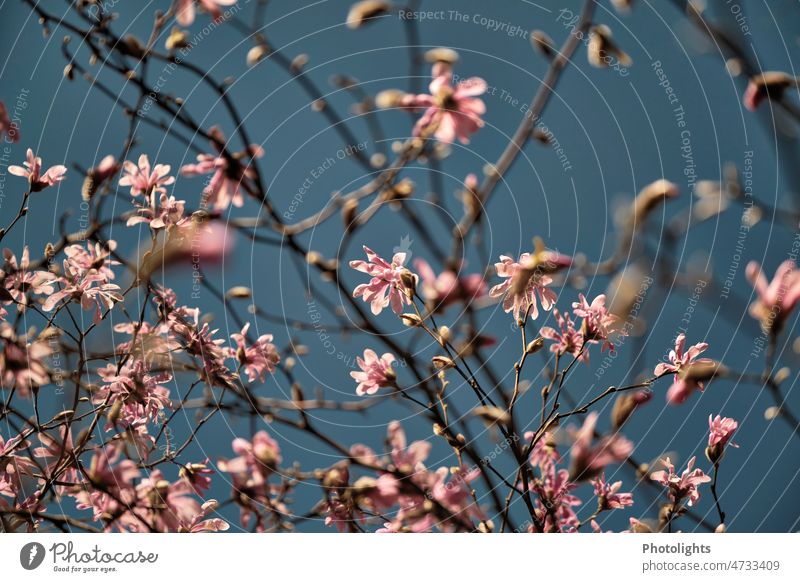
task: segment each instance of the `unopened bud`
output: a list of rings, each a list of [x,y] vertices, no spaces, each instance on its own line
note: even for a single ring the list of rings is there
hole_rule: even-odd
[[[352,5],[347,17],[346,23],[349,28],[354,29],[360,28],[370,20],[385,14],[390,10],[390,3],[380,0],[362,0]]]

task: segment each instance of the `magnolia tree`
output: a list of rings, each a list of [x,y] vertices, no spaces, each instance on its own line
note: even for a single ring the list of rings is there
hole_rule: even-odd
[[[340,532],[600,532],[607,514],[622,514],[630,532],[726,531],[724,488],[736,472],[736,487],[749,489],[762,475],[735,471],[747,454],[735,441],[742,419],[705,409],[704,456],[665,450],[657,458],[639,459],[631,420],[645,408],[703,406],[702,394],[731,379],[773,400],[771,408],[746,422],[776,425],[781,447],[796,446],[800,426],[786,394],[792,372],[779,361],[790,357],[795,309],[800,298],[800,271],[790,257],[771,274],[752,261],[735,286],[752,303],[743,317],[757,320],[766,346],[759,369],[740,369],[703,329],[676,334],[652,348],[658,354],[628,370],[630,382],[586,391],[575,386],[576,373],[593,359],[614,356],[628,336],[645,337],[629,317],[637,304],[637,261],[744,202],[736,169],[719,182],[698,182],[695,206],[664,227],[666,208],[689,209],[692,193],[656,174],[620,214],[605,257],[594,247],[562,253],[529,231],[530,248],[487,255],[485,229],[506,219],[492,214],[493,195],[530,144],[553,141],[539,123],[562,75],[588,52],[589,63],[602,70],[630,66],[632,60],[611,38],[611,5],[591,0],[573,8],[559,44],[538,30],[529,36],[546,72],[503,149],[481,171],[464,176],[451,222],[434,208],[446,205],[437,179],[453,147],[480,141],[489,124],[487,71],[463,71],[456,50],[423,47],[412,6],[368,0],[344,8],[340,35],[362,35],[377,20],[398,15],[411,56],[393,76],[408,86],[374,92],[343,73],[331,81],[356,101],[355,116],[342,118],[295,49],[276,48],[264,29],[268,1],[167,0],[154,12],[147,37],[130,35],[111,3],[90,0],[50,3],[22,0],[51,43],[63,39],[64,77],[112,100],[130,125],[118,151],[103,153],[89,170],[60,158],[14,119],[12,103],[0,104],[0,133],[17,157],[7,168],[0,239],[5,239],[0,277],[0,527],[4,531],[290,531],[310,521]],[[289,219],[276,207],[262,163],[285,155],[253,133],[230,90],[233,80],[212,75],[194,49],[209,27],[230,29],[249,47],[247,66],[280,68],[339,137],[360,184],[336,193],[321,211]],[[201,273],[229,257],[235,240],[279,252],[298,265],[299,288],[325,312],[327,332],[349,340],[354,365],[323,371],[336,392],[320,391],[296,372],[317,347],[301,335],[319,333],[315,321],[268,302],[232,274],[219,287]],[[739,97],[747,109],[771,108],[789,125],[800,120],[792,94],[798,81],[788,73],[759,71],[701,9],[688,4],[685,19],[714,41],[745,83]],[[166,68],[192,75],[219,100],[233,129],[224,135],[177,87],[164,87],[158,75]],[[27,241],[39,218],[28,208],[57,193],[65,208],[61,232],[41,248]],[[386,213],[406,222],[420,249],[394,248],[367,228]],[[203,302],[167,286],[164,273],[189,263],[205,293]],[[661,256],[653,280],[671,293],[691,292],[692,283]],[[148,128],[189,151],[190,162],[173,167],[141,132]],[[385,425],[385,439],[366,439],[362,430],[332,430],[325,414]],[[221,417],[234,433],[224,455],[203,456],[203,444],[220,435],[208,428]],[[771,216],[774,229],[797,230],[798,213],[754,202],[752,209]],[[423,173],[431,173],[432,219],[410,203]],[[384,149],[383,116],[404,115],[407,135]],[[315,247],[307,235],[322,227],[339,228],[339,251]],[[286,437],[325,453],[329,462],[315,464],[287,450]],[[502,338],[481,323],[486,314],[505,322]],[[85,208],[85,226],[72,231],[66,216]],[[235,333],[221,333],[214,315],[236,321]],[[611,281],[605,295],[586,283],[595,278]],[[495,367],[498,352],[514,358],[508,370]],[[637,10],[633,2],[614,1],[616,10]],[[757,338],[744,334],[733,340],[751,343]],[[703,285],[720,285],[709,272]],[[662,426],[666,434],[686,427]]]

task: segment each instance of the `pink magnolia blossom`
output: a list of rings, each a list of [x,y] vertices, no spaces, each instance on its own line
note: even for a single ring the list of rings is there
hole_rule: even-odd
[[[369,248],[364,245],[363,249],[369,261],[357,260],[349,262],[350,267],[360,272],[368,274],[371,278],[370,283],[357,285],[353,293],[353,297],[362,297],[364,302],[370,303],[372,314],[377,315],[390,304],[393,311],[397,314],[401,313],[404,304],[410,304],[411,300],[407,295],[403,277],[411,273],[404,266],[406,259],[406,253],[400,251],[394,255],[391,264],[382,258]]]
[[[683,403],[696,389],[702,392],[704,388],[703,382],[690,377],[686,377],[682,372],[692,365],[711,365],[713,361],[705,358],[697,359],[698,356],[708,348],[708,344],[703,342],[694,345],[684,352],[686,339],[685,334],[681,333],[676,337],[675,349],[670,351],[668,363],[663,362],[658,364],[653,372],[655,376],[660,377],[669,373],[674,373],[673,383],[667,393],[667,401],[671,404],[675,405]]]
[[[227,529],[227,524],[221,519],[203,520],[218,504],[213,500],[202,505],[192,496],[192,488],[183,480],[172,482],[165,480],[160,469],[155,469],[135,487],[135,498],[130,505],[130,510],[121,516],[120,521],[125,530],[135,532],[146,532],[152,530],[158,532],[180,532],[223,531]]]
[[[461,277],[449,269],[443,271],[437,276],[430,265],[423,259],[419,258],[414,261],[415,271],[419,274],[421,282],[420,289],[422,296],[434,311],[444,310],[450,305],[459,301],[471,301],[487,294],[487,286],[481,274],[471,274]]]
[[[250,325],[248,321],[244,326],[240,333],[232,334],[231,338],[236,342],[237,348],[230,350],[230,356],[236,358],[243,367],[248,376],[248,381],[253,382],[258,378],[260,382],[264,382],[266,373],[273,373],[280,360],[280,356],[277,349],[273,343],[273,336],[269,334],[260,335],[254,344],[248,346],[246,338]]]
[[[15,499],[22,491],[22,478],[33,474],[37,467],[26,455],[16,454],[30,447],[30,442],[17,435],[6,441],[0,433],[0,500],[4,497]],[[0,508],[4,507],[0,502]]]
[[[396,359],[394,355],[390,353],[385,353],[380,357],[371,349],[364,349],[363,358],[357,356],[357,362],[362,371],[354,371],[350,372],[351,377],[358,383],[356,393],[361,396],[375,394],[379,388],[393,386],[395,385],[396,377],[393,365]]]
[[[596,296],[590,304],[583,294],[579,294],[579,301],[572,304],[574,315],[583,318],[582,331],[585,342],[596,343],[602,342],[602,349],[614,352],[615,348],[613,342],[614,326],[617,322],[617,317],[609,312],[606,306],[606,296],[602,294]]]
[[[531,465],[545,469],[552,465],[559,463],[562,459],[551,434],[546,431],[534,444],[529,456],[529,461]],[[534,438],[535,434],[533,431],[529,431],[524,434],[525,441],[529,442]]]
[[[506,280],[491,288],[489,294],[493,297],[504,297],[503,308],[506,313],[513,312],[515,319],[519,321],[529,312],[532,319],[537,319],[539,314],[537,296],[544,310],[549,311],[553,306],[557,298],[554,292],[546,287],[553,282],[550,276],[540,271],[535,269],[532,274],[524,269],[523,265],[529,263],[531,257],[530,253],[523,253],[517,263],[510,256],[500,255],[500,262],[494,264],[498,276]],[[519,285],[518,276],[530,276],[521,293],[514,288]]]
[[[622,485],[622,481],[617,481],[612,484],[605,483],[605,476],[602,474],[592,481],[600,510],[606,510],[621,509],[625,507],[633,505],[633,498],[631,493],[618,493]]]
[[[57,278],[54,274],[47,271],[29,269],[29,250],[27,244],[23,249],[19,262],[10,249],[4,249],[3,254],[5,262],[0,273],[0,283],[9,293],[20,311],[24,311],[28,303],[28,292],[39,295],[48,295],[54,292],[53,281]]]
[[[756,291],[757,299],[750,306],[750,314],[761,323],[762,328],[768,332],[776,334],[780,332],[785,322],[800,300],[800,271],[793,261],[787,260],[779,266],[772,281],[768,283],[760,265],[755,262],[750,262],[746,268],[746,276]]]
[[[194,22],[196,15],[196,4],[199,4],[202,9],[209,13],[214,20],[221,18],[222,14],[220,6],[231,6],[235,4],[237,0],[177,0],[176,19],[181,26],[189,26]]]
[[[0,352],[0,376],[3,388],[15,387],[18,394],[23,397],[28,397],[31,388],[47,384],[50,380],[47,366],[45,362],[47,357],[51,355],[52,349],[47,341],[38,340],[30,341],[23,337],[18,337],[11,325],[4,322],[0,324],[0,337],[3,341],[3,346]]]
[[[568,471],[564,469],[557,470],[555,464],[544,467],[542,479],[536,479],[531,485],[531,489],[538,494],[535,502],[537,509],[537,515],[544,523],[544,533],[553,531],[560,532],[573,531],[580,522],[573,508],[582,504],[581,500],[570,492],[579,486],[570,480]],[[541,533],[534,525],[530,525],[529,532]]]
[[[709,415],[709,433],[708,446],[706,451],[707,455],[712,462],[717,462],[721,458],[726,446],[730,445],[731,447],[738,448],[737,444],[731,441],[732,436],[738,428],[738,422],[731,418]]]
[[[214,474],[214,471],[208,467],[209,458],[202,463],[188,463],[182,466],[179,473],[181,478],[185,480],[192,488],[197,495],[202,496],[206,490],[210,489],[211,483],[210,475]]]
[[[118,173],[122,166],[113,155],[108,154],[98,164],[87,171],[86,178],[83,185],[82,194],[84,200],[88,201],[98,192],[103,185],[110,182],[114,176]]]
[[[203,192],[206,198],[206,203],[218,211],[228,208],[231,204],[236,207],[242,207],[244,203],[244,196],[242,190],[242,183],[246,180],[253,180],[257,174],[252,166],[256,159],[264,156],[264,150],[260,146],[252,144],[244,151],[233,154],[233,163],[219,151],[218,141],[211,143],[218,151],[214,154],[198,154],[197,163],[184,165],[181,169],[181,174],[185,176],[196,176],[208,174],[212,176]],[[225,143],[225,138],[220,128],[214,127],[210,131],[211,136],[216,136],[219,142]]]
[[[4,133],[6,138],[13,143],[17,143],[21,137],[16,123],[10,119],[6,105],[0,100],[0,140],[4,139]]]
[[[699,485],[706,483],[711,481],[711,477],[704,474],[700,468],[693,469],[696,458],[692,457],[687,463],[687,467],[679,477],[675,472],[674,467],[668,456],[660,462],[668,469],[654,472],[650,476],[651,479],[669,488],[669,496],[673,503],[677,503],[684,499],[688,499],[688,505],[693,506],[700,498],[700,494],[698,489]]]
[[[168,175],[171,169],[171,165],[157,164],[152,168],[147,154],[141,154],[138,160],[138,165],[130,161],[126,160],[123,164],[123,176],[119,181],[119,185],[124,186],[129,186],[131,195],[136,196],[144,194],[158,193],[159,194],[167,192],[164,186],[170,185],[176,181],[174,177]]]
[[[49,167],[44,174],[41,173],[42,167],[42,162],[41,158],[35,156],[32,150],[28,147],[26,161],[20,166],[13,165],[8,168],[9,173],[20,177],[24,177],[28,179],[32,192],[38,192],[63,180],[67,171],[66,167],[62,165],[57,165]]]
[[[93,319],[94,323],[98,323],[102,317],[102,308],[110,309],[118,302],[124,299],[119,292],[120,288],[118,285],[109,283],[105,274],[94,269],[86,271],[73,264],[68,259],[63,262],[64,270],[64,276],[56,280],[62,284],[62,288],[49,296],[42,306],[44,311],[51,311],[57,304],[63,300],[78,302],[84,310],[95,308],[95,313]]]
[[[583,349],[584,343],[583,335],[580,330],[576,330],[569,313],[561,314],[558,309],[553,309],[553,314],[559,329],[557,330],[550,327],[542,327],[540,331],[540,335],[545,338],[554,342],[550,347],[551,352],[560,356],[570,354],[588,364],[589,356],[589,352]]]
[[[151,228],[155,230],[167,228],[174,226],[179,227],[184,226],[190,219],[184,216],[184,212],[185,204],[183,200],[176,200],[174,196],[168,196],[164,193],[159,194],[157,203],[155,193],[146,195],[147,204],[142,205],[137,208],[137,215],[129,217],[125,225],[132,226],[136,224],[145,223]]]
[[[596,426],[599,414],[595,411],[591,411],[587,416],[582,426],[577,432],[570,452],[571,456],[570,478],[574,480],[584,480],[592,478],[602,472],[607,465],[614,463],[622,463],[628,458],[633,450],[633,443],[618,433],[602,437],[594,444]]]
[[[116,249],[117,245],[115,241],[110,240],[104,245],[97,243],[95,244],[87,243],[85,247],[76,244],[67,246],[64,251],[67,258],[66,262],[69,266],[71,272],[84,274],[94,272],[103,276],[107,281],[115,279],[115,275],[111,267],[121,263],[111,258],[112,254]]]
[[[171,407],[170,390],[162,384],[170,381],[173,377],[167,372],[162,371],[151,373],[143,361],[131,359],[119,371],[117,365],[111,363],[97,371],[104,383],[94,392],[92,401],[96,404],[106,403],[120,408],[115,420],[123,427],[133,425],[137,420],[144,419],[155,420],[164,409]]]
[[[253,437],[252,442],[242,438],[233,439],[232,448],[239,456],[229,460],[220,459],[217,465],[220,471],[227,473],[231,476],[234,498],[240,507],[240,520],[243,527],[248,527],[251,519],[255,518],[256,531],[264,531],[265,525],[263,510],[266,507],[280,513],[288,512],[285,506],[275,498],[279,492],[279,486],[273,486],[268,483],[268,479],[275,471],[282,459],[278,443],[264,431],[259,431]]]
[[[426,109],[414,128],[414,136],[429,136],[431,132],[440,142],[453,143],[457,137],[464,144],[469,143],[469,136],[483,127],[484,123],[481,117],[486,111],[485,103],[477,97],[487,91],[487,84],[483,79],[475,77],[461,81],[454,86],[451,66],[438,62],[433,68],[433,79],[429,86],[430,94],[408,95],[402,101],[401,106],[414,109]]]

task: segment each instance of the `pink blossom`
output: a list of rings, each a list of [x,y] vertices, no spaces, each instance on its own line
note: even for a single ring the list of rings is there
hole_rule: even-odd
[[[242,183],[246,180],[252,180],[257,176],[252,165],[256,159],[264,156],[264,149],[252,143],[247,150],[233,154],[233,160],[223,156],[218,144],[225,143],[225,136],[219,128],[211,127],[210,134],[218,139],[211,144],[218,150],[215,154],[198,154],[197,159],[198,163],[184,165],[181,169],[181,174],[185,176],[195,176],[207,174],[213,174],[203,192],[207,198],[206,203],[218,211],[226,209],[231,204],[236,207],[242,207],[244,203],[244,197],[242,191]]]
[[[16,387],[17,393],[24,397],[28,397],[31,388],[47,384],[50,380],[45,360],[52,352],[48,342],[39,340],[29,341],[23,337],[18,337],[10,325],[4,322],[0,326],[0,337],[3,341],[3,347],[0,353],[0,376],[3,388]]]
[[[66,167],[62,165],[56,165],[51,167],[43,174],[41,174],[42,166],[42,162],[41,158],[35,156],[32,150],[28,147],[26,161],[20,166],[13,165],[8,168],[9,173],[20,177],[24,177],[28,179],[31,186],[31,192],[38,192],[63,180],[67,171]]]
[[[240,507],[240,521],[244,527],[248,527],[251,518],[256,517],[256,531],[264,531],[265,525],[262,510],[265,507],[284,514],[288,509],[275,497],[279,490],[278,486],[272,487],[267,481],[282,460],[278,443],[264,431],[258,431],[251,442],[243,438],[235,438],[231,447],[239,456],[229,460],[220,459],[218,463],[219,470],[231,474],[234,498]]]
[[[464,144],[469,143],[469,136],[483,127],[484,123],[481,117],[486,111],[484,102],[476,97],[486,92],[487,84],[483,79],[475,77],[461,81],[454,86],[451,66],[438,62],[433,68],[433,80],[429,86],[430,94],[408,95],[402,100],[402,106],[414,109],[426,109],[414,128],[414,135],[427,137],[432,132],[437,139],[445,143],[453,143],[457,137]]]
[[[351,376],[358,384],[356,391],[359,396],[375,394],[379,388],[394,386],[396,379],[396,375],[392,365],[396,359],[394,355],[390,353],[385,353],[379,358],[373,350],[369,349],[364,350],[363,359],[357,356],[357,362],[362,371],[349,372]]]
[[[69,266],[69,270],[74,273],[86,274],[92,272],[102,275],[106,281],[115,279],[115,275],[111,267],[120,264],[118,261],[111,259],[112,254],[116,249],[117,245],[115,241],[109,240],[105,245],[98,243],[95,244],[87,243],[85,248],[80,245],[70,245],[65,248],[64,252],[67,257],[66,262]]]
[[[668,456],[660,462],[667,468],[667,471],[659,471],[653,472],[650,476],[651,479],[669,488],[669,495],[674,504],[688,497],[688,505],[693,506],[700,499],[700,494],[698,490],[698,486],[711,481],[711,477],[705,475],[701,469],[693,469],[696,458],[692,457],[687,463],[687,467],[680,477],[674,472],[674,467]]]
[[[708,446],[706,451],[709,458],[713,462],[718,461],[722,456],[727,445],[738,449],[738,444],[731,441],[731,437],[738,428],[738,422],[731,418],[724,418],[719,415],[715,417],[709,416],[709,433]]]
[[[580,523],[573,508],[582,504],[581,500],[570,492],[579,486],[570,480],[568,471],[564,469],[557,470],[554,464],[543,468],[543,474],[542,479],[535,479],[530,488],[537,493],[536,503],[538,516],[544,523],[544,532],[553,531],[561,532],[566,531],[572,531]],[[533,524],[529,530],[534,533],[538,531]]]
[[[654,375],[660,377],[669,373],[674,373],[674,380],[667,393],[667,402],[675,405],[683,403],[696,389],[702,392],[704,388],[703,382],[681,374],[692,365],[706,365],[713,364],[712,360],[704,358],[697,359],[698,356],[708,348],[708,344],[703,342],[694,345],[684,352],[686,339],[685,334],[681,333],[676,337],[675,348],[669,352],[669,363],[659,363],[654,370]]]
[[[7,108],[4,103],[0,100],[0,140],[2,140],[5,135],[8,140],[13,143],[17,143],[20,138],[19,130],[17,124],[10,119]]]
[[[111,309],[115,303],[123,300],[123,296],[119,293],[120,287],[115,284],[107,283],[106,277],[99,273],[91,271],[84,274],[75,271],[69,266],[68,261],[64,261],[65,277],[57,280],[64,285],[62,289],[50,295],[44,303],[42,309],[50,312],[62,299],[79,303],[84,310],[95,308],[93,322],[98,323],[102,317],[102,308]]]
[[[97,371],[104,383],[94,393],[92,401],[96,404],[106,403],[120,408],[116,419],[123,427],[133,425],[138,419],[148,419],[154,422],[164,409],[171,407],[170,390],[162,385],[172,379],[171,373],[160,371],[151,374],[143,360],[130,359],[119,371],[118,366],[111,363]]]
[[[83,186],[82,195],[85,200],[90,200],[105,183],[110,181],[117,173],[121,169],[121,165],[113,155],[107,155],[101,160],[99,164],[88,170]]]
[[[277,349],[273,343],[273,336],[268,334],[260,335],[252,346],[247,346],[247,334],[250,325],[248,321],[244,326],[239,334],[232,334],[231,338],[236,342],[237,348],[229,352],[231,357],[235,357],[244,368],[250,382],[254,382],[258,378],[260,382],[264,382],[266,373],[273,373],[280,360],[280,356]]]
[[[633,498],[631,493],[620,493],[618,492],[622,485],[622,481],[618,481],[611,484],[606,483],[603,473],[592,481],[595,494],[598,500],[598,507],[602,510],[606,510],[621,509],[625,507],[633,505]]]
[[[589,479],[598,474],[609,464],[625,462],[633,450],[633,443],[618,433],[602,437],[594,444],[596,424],[599,416],[596,411],[592,411],[587,416],[582,427],[577,432],[570,452],[571,458],[570,477],[574,480],[582,480]]]
[[[557,449],[555,441],[550,433],[546,432],[535,442],[529,456],[529,461],[531,465],[545,469],[552,465],[560,462],[562,458]],[[536,433],[529,431],[524,434],[524,439],[529,443],[534,437]]]
[[[16,303],[19,310],[23,312],[28,304],[28,292],[40,295],[48,295],[54,292],[53,282],[57,276],[47,271],[29,269],[29,248],[25,246],[19,261],[10,249],[4,249],[3,253],[5,262],[0,273],[0,282]]]
[[[353,297],[362,297],[364,301],[371,304],[371,310],[374,315],[378,315],[385,308],[390,305],[393,311],[397,314],[401,313],[404,304],[410,304],[411,300],[407,295],[403,277],[411,272],[403,266],[406,260],[406,253],[400,251],[394,255],[391,264],[382,258],[369,248],[364,245],[363,249],[369,261],[357,260],[349,262],[350,267],[360,272],[368,274],[371,278],[370,283],[357,285],[353,293]]]
[[[583,294],[579,294],[579,301],[572,304],[574,315],[583,318],[582,333],[585,341],[593,343],[603,342],[603,350],[608,349],[613,352],[615,348],[612,339],[614,332],[614,326],[617,321],[617,317],[610,313],[606,307],[606,296],[602,294],[596,296],[590,304]]]
[[[561,314],[558,309],[553,309],[553,314],[559,328],[558,330],[550,327],[542,327],[540,331],[540,335],[545,338],[554,342],[550,347],[550,351],[555,354],[562,356],[566,354],[570,354],[584,362],[588,363],[589,357],[589,352],[583,349],[584,343],[583,335],[580,331],[575,329],[575,325],[570,316],[569,313]]]
[[[778,334],[781,330],[784,323],[800,300],[800,271],[793,261],[786,260],[776,270],[774,278],[768,283],[759,264],[751,261],[746,268],[746,276],[754,288],[758,297],[750,306],[750,314],[761,323],[762,327],[765,331]]]
[[[197,495],[202,496],[206,490],[210,488],[212,479],[208,476],[214,474],[214,471],[208,467],[209,458],[202,463],[188,463],[182,466],[179,473],[181,478],[185,480],[192,488]]]
[[[490,296],[495,297],[504,296],[503,308],[506,313],[513,312],[515,319],[519,321],[529,312],[532,319],[536,319],[539,316],[537,294],[544,310],[549,311],[553,306],[557,298],[554,292],[546,287],[553,282],[551,277],[536,269],[532,273],[524,267],[531,259],[530,253],[525,253],[520,256],[519,262],[515,262],[512,258],[504,255],[500,255],[500,262],[494,264],[498,276],[506,280],[491,288],[489,292]],[[529,277],[522,291],[518,292],[515,287],[521,286],[518,277]]]
[[[176,200],[174,196],[168,196],[164,193],[159,194],[157,203],[155,193],[145,195],[148,203],[137,208],[137,215],[128,218],[126,225],[130,226],[141,223],[145,223],[151,228],[155,230],[172,227],[173,226],[180,227],[185,225],[190,219],[184,216],[184,209],[185,205],[183,200]]]
[[[427,458],[431,449],[431,443],[427,441],[415,441],[410,445],[407,444],[406,434],[399,422],[395,420],[390,422],[387,428],[387,441],[391,449],[390,455],[393,463],[403,472],[410,473],[424,469],[424,462]]]
[[[443,311],[450,305],[459,301],[471,301],[487,294],[487,287],[481,274],[470,274],[460,278],[456,273],[448,269],[443,271],[437,276],[431,267],[424,259],[419,258],[414,260],[414,268],[421,278],[420,290],[423,297],[434,311]]]
[[[22,490],[22,478],[33,474],[37,466],[26,456],[17,454],[19,452],[30,447],[30,443],[19,435],[13,437],[6,441],[0,433],[0,501],[5,497],[15,499]]]
[[[168,175],[171,169],[171,165],[157,164],[152,168],[148,157],[145,153],[139,156],[138,165],[130,161],[126,160],[123,164],[123,176],[119,181],[119,185],[124,186],[130,186],[131,195],[136,196],[144,194],[159,193],[166,193],[164,186],[174,183],[175,178]]]
[[[176,17],[177,22],[182,26],[189,26],[194,22],[196,15],[196,9],[195,4],[199,4],[202,9],[209,13],[214,20],[221,18],[222,14],[219,6],[230,6],[235,4],[237,0],[178,0],[177,4]]]

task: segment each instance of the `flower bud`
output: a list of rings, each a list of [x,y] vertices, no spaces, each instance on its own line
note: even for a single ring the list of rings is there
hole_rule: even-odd
[[[548,58],[552,58],[555,54],[555,45],[551,37],[544,32],[539,30],[534,30],[530,35],[530,41],[534,49],[535,50]]]
[[[347,26],[352,29],[360,28],[370,20],[385,14],[390,10],[390,3],[380,0],[362,0],[352,5],[348,14],[346,22]]]
[[[450,48],[441,47],[437,48],[431,49],[425,53],[425,58],[426,62],[434,64],[435,63],[445,63],[449,65],[453,65],[459,60],[459,56],[457,52]]]
[[[544,345],[544,338],[540,336],[533,340],[528,343],[526,347],[526,354],[533,354],[541,350]]]
[[[452,359],[446,356],[434,356],[431,361],[434,366],[438,369],[448,369],[453,368],[455,364]]]

